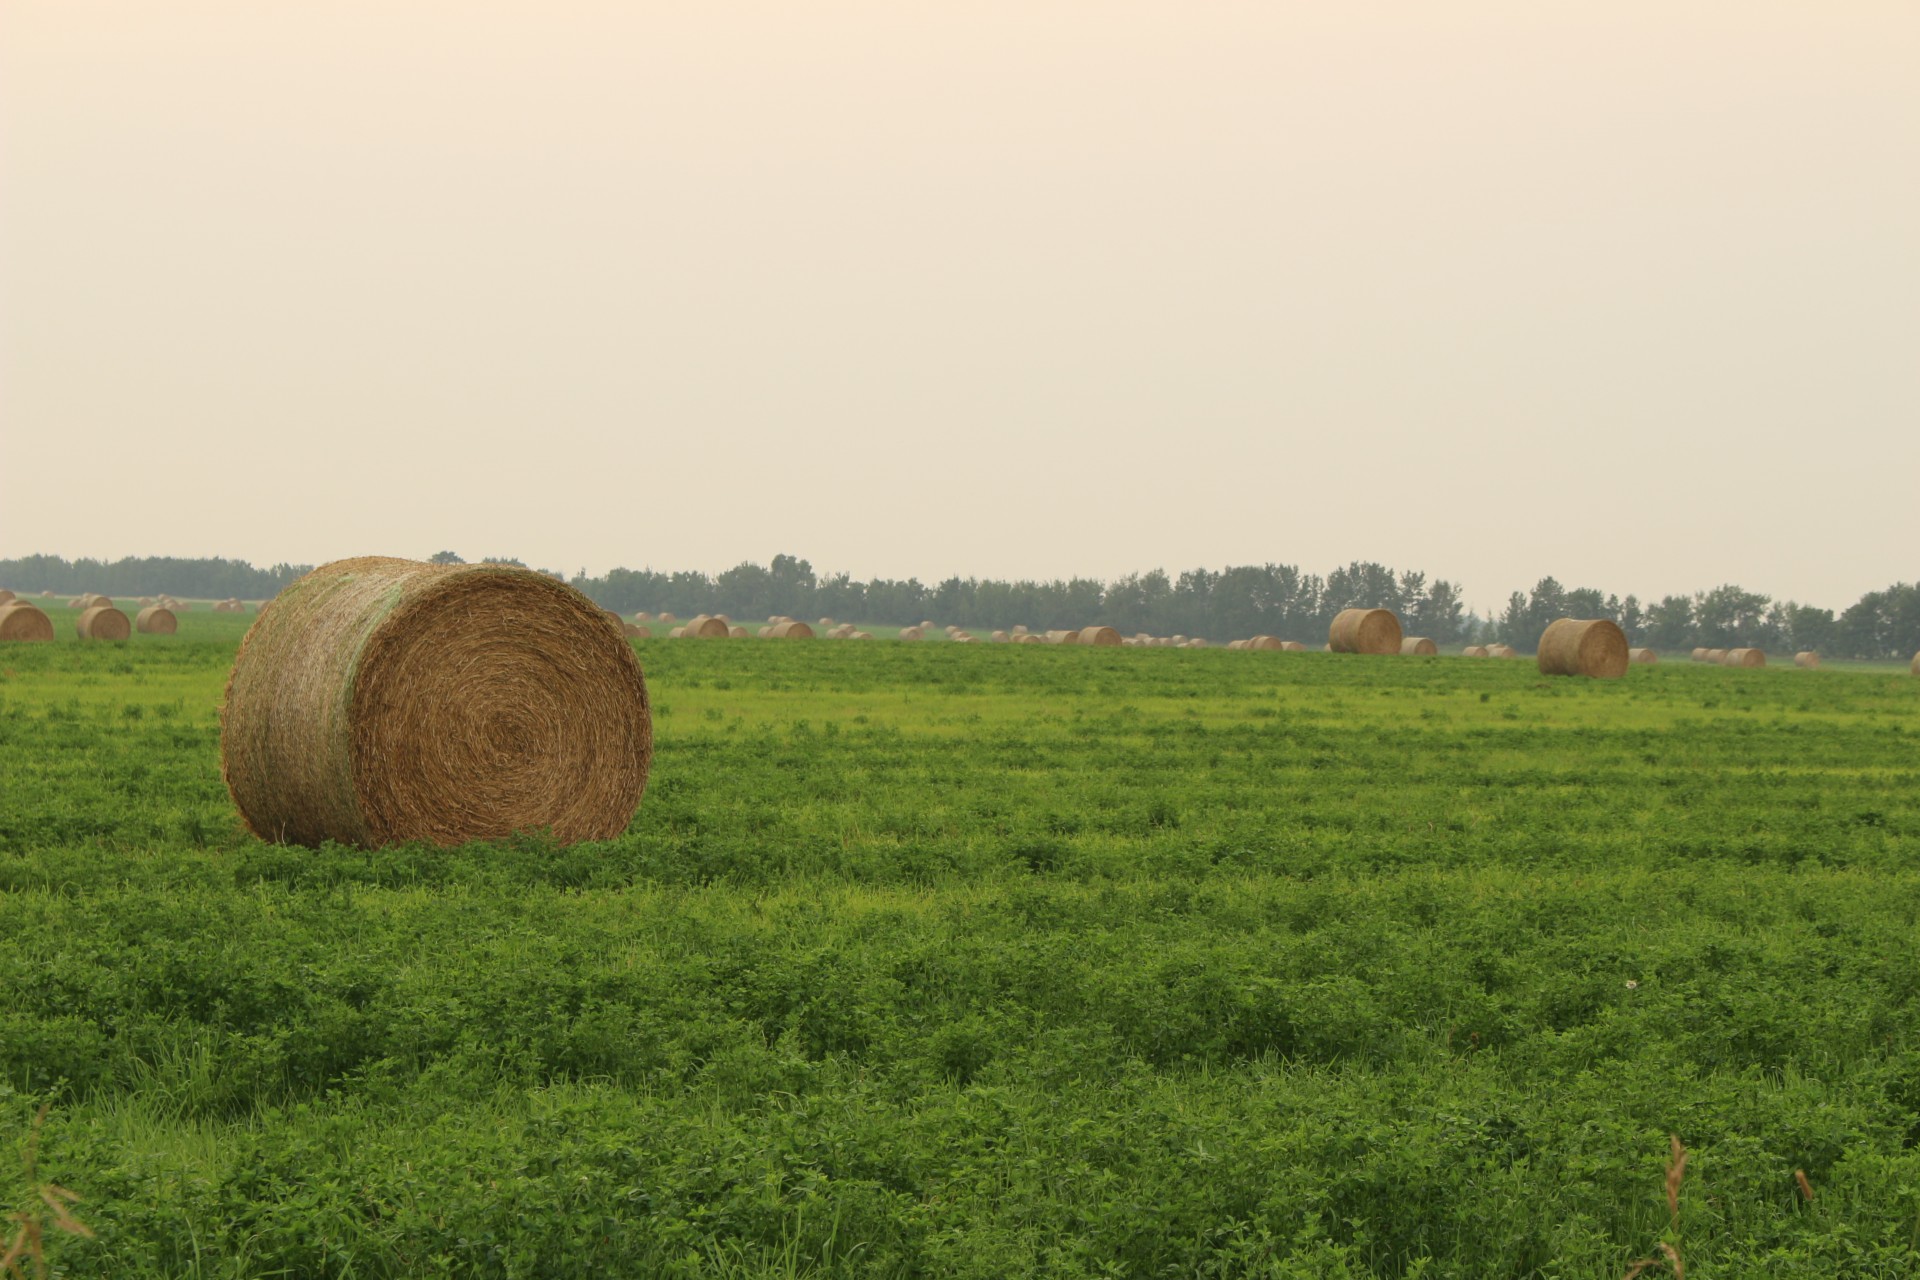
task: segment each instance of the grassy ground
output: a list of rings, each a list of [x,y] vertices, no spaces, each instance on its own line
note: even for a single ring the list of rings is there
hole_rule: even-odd
[[[17,1140],[48,1101],[36,1176],[74,1189],[93,1240],[55,1233],[50,1252],[72,1275],[1156,1275],[1617,1277],[1665,1240],[1699,1276],[1911,1276],[1920,1264],[1919,681],[1892,675],[1660,665],[1611,684],[1541,680],[1528,662],[1007,646],[639,643],[658,708],[656,774],[631,831],[600,846],[298,851],[241,836],[218,776],[217,701],[245,617],[193,613],[177,637],[0,651],[0,1127]],[[1674,1222],[1664,1194],[1671,1132],[1691,1149]],[[38,1205],[24,1172],[0,1191]]]

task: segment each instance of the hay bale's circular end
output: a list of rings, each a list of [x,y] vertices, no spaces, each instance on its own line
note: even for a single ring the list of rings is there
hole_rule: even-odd
[[[729,626],[728,633],[728,638],[738,639],[751,638],[751,633],[743,626]]]
[[[1705,661],[1709,650],[1704,647],[1696,647],[1691,650],[1690,659],[1696,662]]]
[[[804,622],[789,620],[775,624],[770,630],[770,638],[779,639],[812,639],[815,635],[813,628]]]
[[[53,624],[47,614],[37,607],[23,600],[0,606],[0,642],[51,642],[55,636]]]
[[[1807,669],[1817,669],[1820,665],[1820,658],[1818,652],[1809,650],[1797,652],[1793,660],[1796,667]]]
[[[142,634],[154,634],[171,635],[177,632],[177,618],[170,609],[156,604],[147,606],[139,611],[135,619],[135,629]]]
[[[1402,632],[1398,617],[1391,610],[1350,608],[1338,613],[1330,626],[1328,644],[1333,652],[1382,656],[1399,654],[1401,650]]]
[[[76,621],[76,632],[81,640],[114,641],[126,641],[131,635],[131,623],[124,613],[110,605],[87,608]]]
[[[625,624],[623,630],[626,637],[630,639],[643,639],[652,637],[652,630],[649,626],[637,624]]]
[[[1110,626],[1098,625],[1081,629],[1077,634],[1076,642],[1082,645],[1106,647],[1114,647],[1119,645],[1121,637],[1116,629]]]
[[[1656,651],[1650,648],[1641,647],[1629,649],[1629,663],[1635,665],[1650,665],[1657,664],[1658,658]]]
[[[1468,645],[1462,649],[1462,656],[1473,658],[1485,658],[1489,656],[1487,648],[1479,645]]]
[[[1079,631],[1060,630],[1051,630],[1046,633],[1046,641],[1051,644],[1073,644],[1078,642]]]
[[[1552,622],[1541,636],[1537,652],[1538,669],[1543,675],[1572,676],[1612,679],[1624,676],[1629,665],[1629,648],[1624,632],[1609,619],[1580,620],[1563,618]]]
[[[1757,668],[1766,666],[1766,655],[1762,649],[1748,647],[1727,650],[1722,661],[1727,666],[1746,668]]]
[[[703,615],[697,615],[681,628],[686,638],[730,638],[731,632],[729,624],[717,615]]]
[[[0,608],[12,603],[18,598],[15,593],[9,590],[0,589]]]
[[[991,633],[990,638],[991,642],[1000,643],[1007,643],[1010,639],[1009,633],[1003,630],[996,630]]]
[[[898,633],[898,639],[905,641],[919,641],[924,638],[922,628],[914,626],[909,626],[900,629]]]
[[[1433,656],[1438,654],[1437,644],[1429,638],[1421,637],[1405,637],[1402,641],[1400,651],[1402,655],[1413,656]]]
[[[358,558],[325,565],[290,585],[259,615],[236,655],[222,711],[222,771],[237,808],[255,834],[309,847],[328,840],[370,848],[409,840],[445,845],[541,831],[564,843],[613,837],[627,828],[644,792],[652,750],[647,690],[635,652],[584,594],[535,572],[503,565],[433,565],[387,558]]]

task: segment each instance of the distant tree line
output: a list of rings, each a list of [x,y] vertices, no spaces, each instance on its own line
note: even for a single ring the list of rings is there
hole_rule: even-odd
[[[1133,574],[1108,582],[1085,578],[1011,581],[954,577],[930,586],[914,578],[859,581],[844,573],[821,575],[804,559],[782,554],[765,565],[746,562],[720,573],[617,568],[598,578],[576,573],[569,581],[603,606],[622,612],[724,613],[743,621],[778,615],[904,625],[927,619],[981,631],[1023,624],[1034,630],[1069,629],[1100,621],[1125,633],[1182,634],[1220,640],[1263,634],[1319,646],[1335,613],[1350,606],[1388,607],[1400,615],[1405,632],[1444,644],[1500,640],[1530,652],[1547,623],[1558,617],[1608,617],[1619,623],[1634,642],[1665,651],[1749,645],[1774,650],[1813,649],[1831,657],[1904,658],[1920,649],[1920,584],[1899,584],[1866,595],[1841,613],[1778,600],[1730,585],[1650,603],[1542,579],[1529,593],[1514,592],[1500,615],[1484,619],[1468,613],[1455,583],[1360,561],[1321,576],[1280,564]],[[0,562],[0,585],[26,595],[48,589],[64,595],[87,590],[120,597],[163,592],[194,598],[266,599],[310,567],[280,564],[264,569],[228,559],[129,558],[113,561],[32,556]],[[459,555],[446,550],[430,557],[438,563],[461,563]],[[508,557],[488,557],[494,563],[523,564]]]

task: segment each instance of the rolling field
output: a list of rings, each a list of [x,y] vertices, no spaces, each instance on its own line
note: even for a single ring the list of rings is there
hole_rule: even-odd
[[[14,1148],[46,1102],[37,1176],[72,1189],[94,1238],[50,1237],[49,1256],[71,1276],[1619,1276],[1666,1241],[1700,1277],[1920,1275],[1920,680],[1888,673],[1720,670],[1673,660],[1612,683],[1541,679],[1531,663],[1238,652],[888,644],[639,641],[656,708],[654,776],[631,831],[610,843],[304,851],[242,835],[218,773],[218,700],[246,616],[183,615],[180,636],[82,646],[59,609],[59,643],[0,650],[0,1131]],[[1671,1133],[1690,1150],[1674,1222],[1665,1193]],[[0,1200],[38,1205],[29,1177],[8,1157]]]

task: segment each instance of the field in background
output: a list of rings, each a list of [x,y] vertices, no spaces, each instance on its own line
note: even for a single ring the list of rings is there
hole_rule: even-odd
[[[82,646],[61,606],[56,644],[0,650],[0,1124],[13,1139],[50,1100],[39,1173],[77,1191],[96,1239],[53,1242],[73,1274],[1503,1275],[1616,1276],[1666,1238],[1698,1275],[1909,1275],[1920,1258],[1920,865],[1920,681],[1892,674],[1709,669],[1676,656],[1614,684],[1540,679],[1531,662],[926,644],[640,642],[657,709],[655,776],[631,832],[600,846],[298,851],[241,836],[218,775],[217,701],[246,616],[187,614],[179,637]],[[1662,1186],[1671,1131],[1692,1149],[1675,1233]]]

